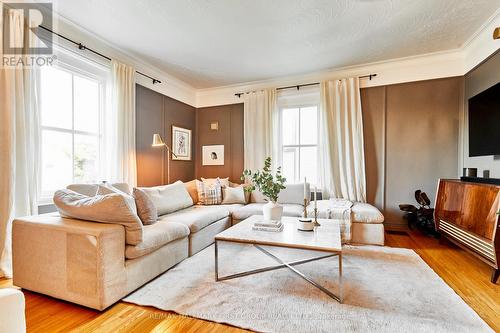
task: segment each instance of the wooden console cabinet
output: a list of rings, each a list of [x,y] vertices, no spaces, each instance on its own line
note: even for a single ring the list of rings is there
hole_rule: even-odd
[[[438,186],[434,216],[437,230],[445,237],[455,244],[468,251],[492,267],[491,281],[496,284],[499,274],[500,240],[500,229],[498,212],[500,208],[500,186],[496,185],[440,179]]]

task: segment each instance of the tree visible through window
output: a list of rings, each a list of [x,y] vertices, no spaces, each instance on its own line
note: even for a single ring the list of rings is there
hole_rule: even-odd
[[[318,132],[318,108],[316,104],[311,106],[307,106],[288,108],[281,108],[282,155],[282,161],[283,171],[288,183],[297,183],[302,182],[305,176],[310,184],[317,184],[317,166]]]
[[[51,196],[54,191],[71,183],[87,183],[99,181],[101,170],[101,125],[104,83],[96,78],[64,67],[42,66],[40,76],[41,141],[41,196],[42,200]]]

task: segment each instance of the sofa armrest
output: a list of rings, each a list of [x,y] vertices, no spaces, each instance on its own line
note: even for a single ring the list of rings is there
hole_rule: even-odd
[[[58,213],[51,213],[15,219],[13,223],[13,283],[18,286],[30,290],[101,310],[112,304],[121,298],[126,287],[125,260],[125,231],[122,225],[99,223],[60,217]]]
[[[25,309],[25,301],[24,294],[19,290],[11,288],[6,288],[4,289],[0,289],[0,332],[7,333],[22,333],[26,332]]]

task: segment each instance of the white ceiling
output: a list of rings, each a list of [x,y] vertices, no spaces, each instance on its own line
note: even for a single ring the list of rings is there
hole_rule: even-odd
[[[137,56],[197,88],[213,87],[308,73],[335,68],[458,48],[472,36],[495,12],[500,6],[500,0],[162,0],[54,0],[55,10],[64,17],[117,46]]]

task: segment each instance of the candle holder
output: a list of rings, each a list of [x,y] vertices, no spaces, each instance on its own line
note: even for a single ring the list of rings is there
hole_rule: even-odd
[[[307,215],[307,210],[308,202],[307,198],[304,198],[304,206],[303,204],[304,209],[303,213],[303,217],[305,218],[309,217]]]
[[[314,225],[315,227],[320,226],[322,225],[317,221],[318,213],[318,209],[316,208],[314,208]]]

